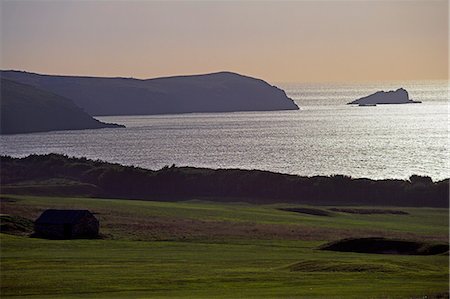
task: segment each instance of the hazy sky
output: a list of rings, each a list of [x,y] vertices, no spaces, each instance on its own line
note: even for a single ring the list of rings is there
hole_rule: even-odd
[[[127,1],[1,1],[1,68],[25,70],[42,73],[146,78],[180,74],[204,73],[227,70],[258,77],[274,82],[446,79],[448,74],[448,1],[296,1],[284,2],[226,1],[182,2]]]

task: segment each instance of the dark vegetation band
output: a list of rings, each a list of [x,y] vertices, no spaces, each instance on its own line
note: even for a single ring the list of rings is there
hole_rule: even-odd
[[[58,154],[49,154],[45,155],[33,155],[23,158],[0,156],[1,170],[2,194],[13,193],[48,195],[75,195],[135,199],[154,199],[170,201],[197,198],[219,201],[243,201],[257,203],[267,203],[284,202],[327,205],[365,205],[449,207],[449,179],[433,182],[430,177],[413,175],[407,180],[391,179],[375,180],[364,178],[353,178],[341,175],[307,177],[256,170],[226,169],[215,169],[167,166],[159,170],[151,170],[83,158],[76,158]]]

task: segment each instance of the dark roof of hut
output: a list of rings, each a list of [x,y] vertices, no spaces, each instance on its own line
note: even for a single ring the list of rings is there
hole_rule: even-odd
[[[34,223],[41,224],[72,224],[76,222],[81,218],[86,216],[90,216],[94,217],[90,211],[86,210],[66,210],[48,209],[41,214],[39,218]]]

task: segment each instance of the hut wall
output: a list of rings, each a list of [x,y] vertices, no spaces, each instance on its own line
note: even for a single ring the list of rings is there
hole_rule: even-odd
[[[64,226],[60,224],[35,224],[35,231],[37,235],[50,238],[64,238]]]
[[[99,223],[97,219],[93,217],[83,217],[75,224],[74,225],[72,231],[72,235],[74,238],[79,237],[97,237],[99,232]]]

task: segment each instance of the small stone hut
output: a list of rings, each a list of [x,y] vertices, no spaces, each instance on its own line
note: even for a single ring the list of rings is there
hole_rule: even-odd
[[[38,219],[34,222],[35,235],[41,237],[52,239],[64,239],[87,238],[94,238],[98,237],[99,229],[99,222],[91,212],[87,210],[62,210],[50,209],[43,212]]]

